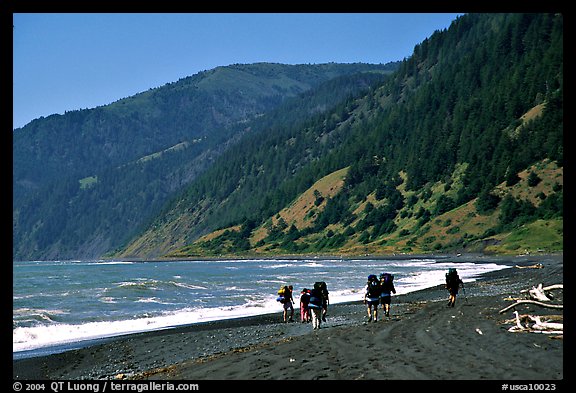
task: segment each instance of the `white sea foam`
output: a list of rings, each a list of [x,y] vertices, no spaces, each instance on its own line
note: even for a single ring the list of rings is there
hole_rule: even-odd
[[[162,315],[125,320],[93,322],[74,325],[70,324],[53,324],[41,326],[25,327],[18,327],[13,330],[13,352],[17,352],[96,339],[123,335],[141,332],[158,330],[196,323],[250,316],[265,314],[271,312],[278,311],[278,304],[271,295],[266,299],[254,300],[240,306],[234,306],[210,308],[187,308],[174,312],[166,313]]]
[[[284,263],[285,264],[281,264],[271,265],[265,264],[260,268],[267,269],[278,269],[292,267],[294,266],[292,264]]]
[[[300,267],[313,268],[325,267],[323,266],[326,266],[317,262],[308,262],[310,263],[305,263],[300,265]]]
[[[181,287],[187,289],[194,289],[192,290],[199,289],[203,290],[207,289],[207,287],[198,285],[195,285],[177,282],[171,281],[170,283],[176,286]]]

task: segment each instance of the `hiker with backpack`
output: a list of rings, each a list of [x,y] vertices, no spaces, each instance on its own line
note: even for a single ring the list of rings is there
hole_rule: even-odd
[[[454,307],[454,306],[460,285],[463,289],[463,281],[460,279],[456,269],[454,268],[449,268],[449,270],[446,274],[446,287],[449,292],[449,296],[448,307]]]
[[[309,308],[310,298],[310,292],[311,291],[306,288],[305,288],[301,291],[300,304],[300,311],[301,321],[302,323],[306,323],[311,321],[311,317]]]
[[[313,288],[310,292],[309,310],[312,312],[312,320],[313,330],[320,329],[321,325],[324,305],[324,297],[321,288],[316,285],[315,284]]]
[[[315,282],[314,287],[319,289],[319,290],[322,295],[322,311],[321,318],[323,322],[326,322],[327,308],[328,308],[329,300],[329,291],[327,290],[327,286],[326,282],[322,281],[320,282]]]
[[[293,286],[292,285],[288,286],[283,286],[278,292],[279,297],[277,299],[283,306],[283,322],[293,322],[293,317],[294,311],[293,302],[294,302],[292,294]],[[289,320],[288,318],[288,310],[290,310]]]
[[[364,302],[367,306],[368,322],[372,321],[377,322],[378,318],[378,306],[380,302],[381,287],[378,279],[376,275],[372,274],[368,276],[364,298]]]
[[[380,301],[382,306],[382,310],[385,312],[385,316],[389,317],[390,315],[391,294],[396,292],[393,282],[394,276],[388,273],[382,273],[380,276],[380,287],[381,285]]]

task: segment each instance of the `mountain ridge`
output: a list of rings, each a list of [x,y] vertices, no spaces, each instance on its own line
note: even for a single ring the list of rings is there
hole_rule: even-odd
[[[207,188],[197,193],[192,190],[158,220],[146,237],[170,239],[174,233],[158,229],[185,214],[178,207],[186,208],[202,204],[203,215],[213,220],[225,216],[229,225],[223,219],[217,229],[241,227],[239,231],[224,231],[217,242],[198,246],[194,238],[204,233],[198,233],[188,239],[186,246],[162,251],[167,255],[185,255],[185,249],[193,250],[194,255],[238,255],[255,252],[256,247],[266,247],[268,253],[340,253],[348,241],[355,239],[358,251],[370,243],[372,252],[395,252],[457,250],[472,247],[486,251],[496,237],[543,219],[551,223],[562,219],[563,183],[561,177],[538,196],[544,202],[536,205],[529,199],[495,195],[494,191],[504,180],[509,187],[519,183],[520,175],[531,166],[549,159],[561,169],[563,164],[562,129],[562,16],[549,14],[469,14],[457,19],[448,30],[436,33],[415,47],[415,51],[388,80],[299,132],[285,132],[280,140],[263,142],[259,150],[276,157],[274,166],[287,169],[280,182],[262,172],[252,176],[236,171],[222,196],[213,198]],[[268,224],[268,241],[252,243],[252,231],[257,231],[320,178],[348,166],[344,190],[328,200],[323,211],[316,217],[313,232],[289,226]],[[481,233],[444,222],[444,227],[430,225],[458,207],[469,209],[467,214],[491,218]],[[311,161],[292,146],[315,137],[316,143],[326,139],[338,142]],[[550,245],[555,251],[562,248],[562,233],[552,229],[554,239]],[[249,154],[239,154],[238,163],[253,165]],[[370,203],[358,214],[359,203],[373,197],[379,204]],[[174,238],[183,239],[193,228],[179,230]],[[221,164],[222,173],[231,173],[232,168]],[[404,225],[408,217],[413,217],[409,226]],[[223,180],[215,170],[213,177]],[[534,187],[523,181],[524,187]],[[432,229],[438,234],[426,234]],[[499,252],[518,252],[513,249]]]
[[[375,73],[365,70],[325,79],[313,88],[284,99],[273,108],[262,112],[252,110],[250,120],[243,113],[254,105],[242,95],[248,90],[222,96],[218,111],[204,104],[203,111],[222,124],[217,137],[209,138],[179,113],[167,111],[162,121],[157,117],[162,108],[177,108],[188,99],[177,91],[194,85],[194,77],[172,85],[153,101],[144,101],[154,93],[144,92],[135,99],[146,111],[142,116],[122,111],[127,101],[121,99],[112,106],[117,124],[145,126],[149,133],[145,138],[132,133],[132,143],[158,143],[154,149],[144,149],[104,168],[77,173],[38,188],[41,193],[25,195],[25,186],[34,185],[34,177],[17,176],[14,194],[27,196],[16,201],[13,216],[15,232],[13,247],[16,258],[43,258],[97,256],[146,259],[259,255],[347,255],[446,252],[484,252],[507,253],[562,251],[563,243],[563,20],[562,14],[466,14],[456,19],[447,30],[438,31],[415,46],[412,56]],[[251,75],[243,71],[239,80],[229,79],[230,67],[208,71],[196,78],[223,77],[212,85],[217,93],[219,82],[236,83]],[[234,99],[245,102],[235,123],[218,117],[234,109]],[[292,94],[283,76],[276,86],[268,84],[269,92]],[[83,113],[74,113],[65,119],[78,129]],[[177,130],[170,140],[162,138],[162,130],[171,125]],[[261,65],[235,65],[236,69],[263,70]],[[25,174],[33,169],[25,163],[19,169]],[[94,114],[84,126],[98,123]],[[317,189],[326,183],[330,192]],[[119,146],[115,154],[131,146]]]
[[[13,132],[13,253],[16,258],[50,259],[54,258],[95,257],[116,247],[131,236],[176,192],[205,170],[223,152],[235,144],[246,131],[247,123],[293,98],[335,77],[361,72],[373,71],[381,75],[389,74],[396,65],[391,63],[385,65],[353,64],[287,65],[268,63],[254,63],[218,67],[100,107],[75,111],[36,120]]]

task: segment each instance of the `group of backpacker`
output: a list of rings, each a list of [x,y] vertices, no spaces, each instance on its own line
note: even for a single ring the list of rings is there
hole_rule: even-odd
[[[394,276],[388,273],[382,273],[378,279],[376,275],[372,274],[368,276],[364,298],[364,302],[367,306],[368,322],[372,321],[376,322],[378,319],[378,305],[381,304],[386,316],[390,317],[390,312],[391,294],[396,292],[393,282]],[[460,287],[464,288],[463,282],[460,278],[455,268],[450,268],[446,274],[446,282],[445,286],[449,293],[448,307],[454,307],[457,295]]]
[[[394,276],[389,273],[382,273],[379,278],[373,274],[369,274],[365,290],[364,302],[367,306],[368,322],[372,321],[376,322],[378,319],[378,305],[382,304],[382,309],[385,313],[386,317],[390,315],[391,294],[396,292],[393,282]]]
[[[312,289],[305,288],[301,291],[300,304],[300,314],[302,323],[312,322],[314,330],[319,329],[322,321],[326,322],[326,317],[329,300],[329,294],[325,281],[315,282]],[[293,322],[293,310],[292,286],[283,286],[278,292],[278,301],[283,304],[284,309],[283,318],[284,322]],[[288,320],[287,316],[287,310],[292,310]]]
[[[374,321],[378,321],[378,306],[381,305],[383,311],[388,318],[390,314],[391,295],[397,293],[393,283],[394,277],[391,273],[383,273],[378,277],[373,274],[369,274],[365,290],[364,302],[367,306],[368,322]],[[327,286],[325,282],[316,282],[312,289],[305,288],[301,291],[300,304],[300,315],[302,323],[312,322],[313,329],[319,329],[322,321],[326,322],[326,317],[329,300]],[[293,290],[293,286],[282,286],[279,291],[277,301],[283,304],[283,322],[293,322],[294,307]],[[454,307],[460,285],[464,289],[463,282],[459,277],[455,268],[450,268],[446,276],[446,287],[449,292],[449,296],[448,307]]]

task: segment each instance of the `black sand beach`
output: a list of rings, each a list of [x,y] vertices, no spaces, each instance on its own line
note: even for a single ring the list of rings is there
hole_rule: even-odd
[[[563,255],[501,258],[501,262],[514,267],[487,274],[480,280],[465,285],[465,292],[461,291],[454,308],[447,308],[447,291],[441,286],[409,294],[393,297],[391,316],[374,323],[365,322],[366,310],[361,301],[330,306],[327,321],[320,330],[313,331],[311,325],[298,322],[284,324],[280,307],[276,314],[214,322],[126,336],[58,354],[13,360],[13,378],[21,380],[133,379],[184,380],[450,380],[560,381],[564,379],[563,339],[540,333],[513,333],[506,330],[514,324],[505,321],[514,318],[513,310],[500,314],[500,310],[513,302],[508,298],[524,296],[519,291],[541,284],[548,285],[563,283]],[[562,315],[564,311],[544,308],[534,305],[517,306],[519,314]],[[554,304],[563,302],[563,290],[554,290]],[[543,268],[530,268],[536,264],[542,264]]]

